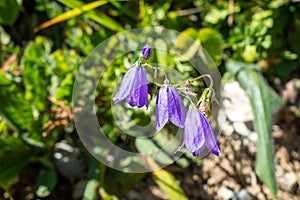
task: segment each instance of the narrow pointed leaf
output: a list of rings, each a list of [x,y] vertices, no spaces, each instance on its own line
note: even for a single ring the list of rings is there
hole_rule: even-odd
[[[235,75],[241,86],[245,90],[248,95],[250,99],[251,105],[254,112],[255,119],[254,120],[254,127],[258,135],[258,141],[256,159],[256,164],[255,169],[258,176],[267,186],[269,188],[272,195],[273,199],[276,199],[277,193],[277,189],[275,175],[275,169],[273,149],[271,133],[272,117],[278,110],[282,102],[282,100],[275,92],[266,82],[261,74],[258,69],[258,67],[253,64],[240,62],[232,60],[229,60],[226,65],[228,71],[234,75]]]
[[[153,171],[153,177],[156,183],[163,191],[168,197],[168,199],[173,200],[186,200],[187,198],[184,193],[182,189],[176,184],[176,180],[173,174],[163,169],[158,169],[160,170]]]
[[[103,26],[112,30],[117,31],[124,31],[125,29],[117,22],[116,21],[105,14],[100,12],[97,12],[93,10],[91,10],[84,14],[86,15],[86,16]],[[71,8],[75,8],[82,7],[84,4],[84,2],[77,0],[58,0],[58,1],[67,6]],[[109,1],[102,1],[107,3]]]
[[[83,13],[96,8],[103,5],[107,3],[109,1],[97,1],[84,5],[79,8],[75,8],[72,10],[66,12],[48,21],[47,21],[40,25],[36,28],[35,29],[36,32],[42,29],[44,29],[55,24],[62,22],[75,17]]]

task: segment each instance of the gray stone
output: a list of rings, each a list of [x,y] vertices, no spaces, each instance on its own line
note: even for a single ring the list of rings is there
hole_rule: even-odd
[[[244,189],[239,190],[238,192],[236,192],[235,196],[236,194],[236,199],[239,200],[251,200],[252,198],[250,194]]]

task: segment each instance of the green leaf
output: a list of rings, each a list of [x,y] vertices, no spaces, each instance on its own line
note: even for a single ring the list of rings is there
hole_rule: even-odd
[[[34,41],[27,46],[25,50],[24,57],[22,58],[22,62],[24,66],[24,81],[26,85],[27,90],[26,91],[26,98],[33,102],[38,111],[42,111],[46,108],[48,100],[47,101],[48,93],[48,88],[50,84],[50,80],[49,73],[51,66],[51,59],[49,55],[51,48],[51,42],[44,37],[37,36]]]
[[[16,1],[17,0],[1,0],[0,3],[0,24],[12,25],[16,20],[19,14],[18,5]]]
[[[75,9],[66,12],[50,20],[45,22],[37,27],[35,30],[35,32],[53,25],[67,20],[75,17],[83,13],[96,8],[103,5],[107,3],[109,1],[96,1],[84,5],[78,8],[73,8]]]
[[[28,165],[31,161],[31,157],[30,153],[23,148],[22,148],[17,151],[6,151],[6,154],[0,156],[0,172],[1,170],[0,177],[0,186],[6,188],[10,187],[10,183],[8,183],[18,176],[17,175],[26,167],[27,163]]]
[[[145,175],[146,174],[138,173],[127,173],[113,169],[114,168],[107,168],[105,177],[104,185],[104,189],[110,194],[118,195],[119,196],[123,195],[135,186],[136,186]]]
[[[275,176],[275,169],[273,149],[271,131],[272,120],[273,122],[272,116],[278,111],[281,104],[282,100],[272,88],[267,84],[262,75],[259,71],[257,66],[253,64],[240,62],[232,60],[228,60],[226,64],[227,70],[235,76],[239,82],[241,86],[246,92],[250,99],[251,105],[254,112],[255,119],[254,120],[254,125],[255,129],[258,134],[258,146],[256,157],[256,164],[255,169],[258,176],[267,186],[270,189],[273,199],[276,199],[277,193],[276,181]]]
[[[74,81],[74,75],[72,73],[68,73],[57,89],[55,95],[54,94],[55,99],[60,100],[69,100],[70,103],[71,101],[71,97]]]
[[[39,174],[38,178],[36,182],[35,188],[36,194],[37,196],[43,198],[49,196],[55,187],[57,183],[57,175],[55,171],[51,169],[42,169]]]
[[[20,130],[29,130],[34,119],[33,116],[31,107],[28,101],[25,100],[24,95],[25,95],[23,91],[17,86],[17,84],[7,78],[6,77],[2,71],[0,71],[0,100],[1,98],[0,114],[4,116],[7,120],[17,128]]]
[[[92,162],[89,168],[88,176],[88,180],[86,186],[84,190],[83,199],[86,200],[95,200],[99,199],[99,193],[97,192],[101,184],[100,180],[101,174],[103,174],[102,170],[100,167],[99,161],[93,158]]]
[[[176,47],[174,48],[178,48],[182,49],[186,47],[186,45],[190,45],[191,41],[191,39],[194,40],[196,40],[198,35],[198,32],[193,28],[187,28],[178,35],[176,42],[174,46]]]
[[[221,35],[215,30],[211,28],[203,28],[199,30],[199,36],[198,36],[200,40],[201,46],[205,49],[217,66],[221,63],[221,58],[223,50],[222,49],[222,43],[223,43]]]
[[[154,46],[157,59],[159,64],[163,66],[167,66],[168,65],[167,60],[167,54],[166,50],[167,48],[167,44],[161,39],[156,39],[154,43]]]
[[[117,31],[123,31],[125,30],[122,25],[121,25],[113,19],[109,17],[105,14],[100,12],[97,12],[93,10],[90,11],[84,14],[86,15],[86,16],[103,26],[112,30]],[[85,5],[84,2],[77,0],[57,0],[61,3],[71,8],[77,8],[82,6]]]
[[[216,65],[219,65],[221,61],[222,51],[223,53],[222,45],[223,41],[221,35],[215,30],[211,28],[203,28],[198,31],[192,28],[188,28],[180,33],[177,38],[177,40],[175,44],[175,47],[181,49],[187,49],[179,58],[180,61],[186,61],[192,59],[200,48],[199,54],[201,54],[201,47],[206,50],[206,51],[209,55]]]
[[[167,165],[173,163],[173,161],[165,152],[161,150],[161,147],[157,146],[151,139],[145,138],[140,138],[140,137],[135,140],[136,149],[137,148],[141,154],[147,154],[156,161],[163,164]]]
[[[153,177],[156,183],[164,192],[169,198],[171,200],[184,200],[188,199],[185,195],[182,189],[176,184],[176,180],[174,176],[169,172],[163,169],[159,169],[159,170],[153,172]]]

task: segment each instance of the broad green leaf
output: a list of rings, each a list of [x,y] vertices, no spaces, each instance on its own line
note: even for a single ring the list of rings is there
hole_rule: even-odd
[[[258,135],[258,141],[256,159],[256,164],[255,169],[258,176],[267,186],[270,189],[273,199],[276,199],[277,193],[276,181],[275,176],[275,169],[273,149],[271,131],[271,127],[273,119],[272,117],[278,110],[282,102],[282,100],[268,84],[267,84],[262,75],[258,70],[258,66],[257,65],[230,60],[226,64],[227,70],[235,76],[239,82],[241,86],[246,92],[250,99],[251,105],[254,112],[255,119],[254,120],[254,127]]]
[[[0,3],[0,24],[12,25],[16,20],[18,16],[19,13],[17,1],[15,0],[1,0]]]
[[[75,9],[66,12],[48,21],[47,21],[40,25],[36,28],[35,29],[36,32],[42,29],[44,29],[55,24],[62,22],[75,17],[83,13],[96,8],[103,5],[107,3],[109,1],[105,1],[101,0],[102,1],[96,1],[82,6],[78,8],[73,8]]]
[[[176,184],[176,180],[174,176],[169,172],[163,169],[159,169],[159,170],[152,172],[153,176],[154,179],[156,183],[164,192],[168,197],[171,200],[184,200],[188,199],[185,195],[182,189]]]
[[[90,10],[89,12],[85,13],[86,16],[103,26],[115,31],[123,31],[125,30],[122,25],[121,25],[113,19],[109,17],[105,14],[100,12],[95,12],[97,11]],[[84,2],[77,0],[57,0],[61,3],[71,8],[77,8],[82,6],[85,5]],[[103,1],[106,2],[108,1]]]
[[[8,79],[2,71],[0,71],[0,100],[1,98],[0,114],[12,124],[17,128],[20,130],[29,130],[34,119],[33,116],[31,107],[28,101],[25,100],[24,93],[16,83]]]
[[[178,48],[182,49],[186,47],[186,45],[190,45],[191,41],[192,40],[196,40],[198,35],[198,32],[193,28],[187,28],[178,35],[176,42],[174,46],[176,47],[174,48]]]
[[[57,175],[55,171],[51,169],[42,169],[39,174],[36,182],[35,187],[36,195],[39,197],[43,198],[49,196],[55,187],[57,183]]]
[[[199,54],[203,54],[201,50],[202,47],[209,55],[216,65],[219,65],[221,61],[221,56],[223,51],[222,46],[223,41],[221,35],[215,30],[211,28],[203,28],[198,31],[192,28],[189,28],[185,30],[177,37],[177,40],[175,46],[175,47],[181,49],[188,49],[184,52],[183,52],[180,58],[179,57],[180,61],[186,61],[192,59],[200,48]]]
[[[222,48],[222,38],[220,34],[214,29],[210,28],[203,28],[199,30],[199,37],[201,45],[207,52],[217,66],[221,63],[221,56],[223,51]]]

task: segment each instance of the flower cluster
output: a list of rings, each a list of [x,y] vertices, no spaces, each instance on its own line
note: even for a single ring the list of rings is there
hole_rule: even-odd
[[[167,77],[159,90],[156,99],[156,130],[160,131],[166,124],[169,121],[178,127],[184,129],[184,136],[183,143],[175,153],[186,147],[195,156],[199,155],[206,148],[211,152],[217,156],[220,154],[220,150],[210,124],[207,118],[209,117],[210,113],[211,102],[213,97],[212,80],[210,87],[204,90],[199,101],[196,106],[189,97],[188,99],[190,100],[192,107],[186,114],[186,108],[177,90],[177,85],[171,85]],[[145,70],[144,70],[143,66],[150,66],[146,61],[152,56],[152,46],[146,45],[142,50],[141,56],[131,69],[130,68],[123,78],[119,89],[117,93],[113,98],[114,103],[118,103],[125,99],[131,107],[137,106],[139,108],[145,106],[148,110],[148,82]],[[193,81],[203,77],[203,75],[192,80]]]

